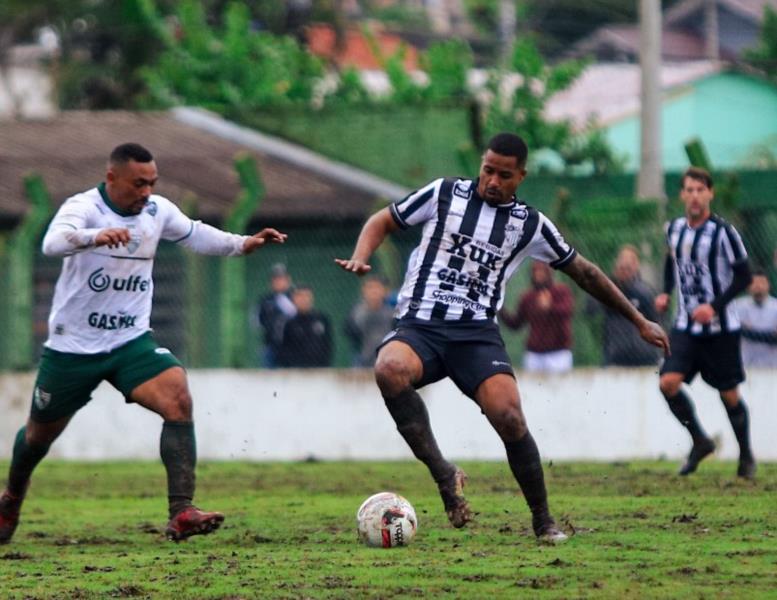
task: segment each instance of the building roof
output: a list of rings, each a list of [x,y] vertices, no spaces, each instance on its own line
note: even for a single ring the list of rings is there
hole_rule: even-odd
[[[288,143],[241,128],[205,111],[178,109],[174,111],[141,113],[121,111],[90,112],[84,111],[63,112],[51,119],[28,121],[0,121],[0,217],[6,226],[18,221],[29,208],[22,184],[25,173],[36,172],[42,176],[56,206],[69,196],[103,181],[107,156],[118,143],[133,141],[143,144],[154,154],[161,175],[156,191],[179,204],[187,197],[197,197],[197,216],[207,221],[220,222],[239,193],[239,182],[233,163],[237,154],[247,152],[255,156],[266,192],[254,217],[255,221],[269,226],[278,221],[307,221],[361,219],[373,210],[375,200],[380,197],[395,199],[405,193],[404,189],[347,166],[331,161]]]
[[[550,120],[570,120],[576,128],[583,128],[591,118],[595,118],[599,125],[608,125],[639,112],[640,106],[641,75],[639,65],[630,63],[598,63],[588,66],[581,76],[567,89],[554,95],[547,104],[545,114]],[[661,85],[664,92],[720,72],[723,68],[722,63],[715,61],[693,61],[680,63],[664,63],[661,68]]]
[[[763,19],[764,10],[767,5],[777,11],[777,0],[716,0],[717,6],[754,23],[761,23]],[[665,25],[671,25],[683,21],[695,12],[704,10],[705,6],[706,0],[684,0],[677,3],[665,12],[663,20]]]

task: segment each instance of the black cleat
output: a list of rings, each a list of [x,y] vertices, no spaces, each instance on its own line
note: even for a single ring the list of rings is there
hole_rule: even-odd
[[[447,517],[454,528],[463,528],[468,522],[472,521],[473,517],[469,504],[463,495],[463,489],[468,477],[461,468],[456,467],[453,475],[445,482],[438,483],[438,488],[443,501]]]
[[[754,480],[756,472],[756,465],[755,460],[751,457],[746,458],[740,458],[738,465],[737,472],[737,476],[749,480]]]
[[[707,456],[715,451],[715,443],[710,438],[704,438],[699,441],[694,443],[685,464],[679,470],[678,474],[682,476],[686,476],[696,471],[699,463]]]

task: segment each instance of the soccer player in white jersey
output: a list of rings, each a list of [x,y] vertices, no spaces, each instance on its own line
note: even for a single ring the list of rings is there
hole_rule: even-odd
[[[361,276],[370,271],[369,258],[390,232],[423,224],[422,240],[411,257],[397,303],[397,326],[382,342],[375,367],[376,381],[397,428],[418,459],[425,463],[438,486],[449,521],[455,527],[463,527],[473,516],[462,491],[467,476],[442,456],[430,427],[429,416],[417,389],[447,376],[479,406],[504,443],[510,468],[532,512],[533,531],[542,543],[559,543],[567,539],[550,514],[539,452],[523,414],[513,368],[498,329],[496,315],[503,301],[506,282],[523,261],[533,257],[567,273],[581,288],[628,318],[639,330],[643,339],[668,351],[668,340],[660,326],[645,319],[600,269],[571,248],[546,216],[515,198],[516,190],[525,177],[528,148],[518,135],[503,132],[490,139],[476,179],[445,178],[437,180],[371,216],[362,229],[351,258],[334,260],[343,269]]]
[[[7,486],[0,499],[0,544],[9,542],[18,524],[21,506],[33,471],[76,412],[90,401],[92,391],[105,379],[125,395],[127,402],[134,402],[160,415],[164,420],[159,451],[167,473],[169,509],[168,537],[176,541],[216,530],[225,518],[221,513],[201,511],[192,504],[195,484],[196,447],[190,396],[185,372],[177,358],[169,350],[156,346],[149,328],[153,289],[152,273],[153,261],[160,239],[170,240],[201,254],[236,256],[248,254],[268,243],[283,243],[287,236],[269,227],[252,236],[231,234],[186,217],[169,199],[151,193],[158,179],[157,168],[151,153],[136,143],[118,145],[110,155],[105,183],[65,200],[50,224],[43,241],[43,254],[64,257],[49,319],[49,335],[44,347],[33,394],[30,416],[16,436]]]
[[[737,476],[750,479],[754,478],[756,467],[750,445],[748,410],[740,395],[738,385],[745,379],[740,352],[740,320],[731,301],[750,284],[751,277],[746,250],[736,229],[711,211],[710,205],[714,197],[712,178],[706,170],[691,166],[682,177],[680,195],[686,214],[671,221],[667,227],[667,254],[664,273],[664,292],[655,298],[655,307],[661,313],[668,309],[672,289],[677,286],[677,311],[670,336],[673,352],[660,369],[660,389],[674,415],[688,431],[692,439],[692,449],[678,474],[685,476],[695,471],[700,461],[714,451],[715,444],[705,433],[696,417],[692,402],[682,388],[683,382],[690,383],[699,372],[703,380],[719,391],[740,448]]]

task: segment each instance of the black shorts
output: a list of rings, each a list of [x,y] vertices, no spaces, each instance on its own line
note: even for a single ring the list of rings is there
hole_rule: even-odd
[[[489,321],[448,322],[438,320],[434,321],[412,320],[399,320],[394,330],[383,339],[380,347],[392,341],[401,341],[409,345],[423,362],[423,377],[414,387],[419,388],[448,376],[463,393],[474,400],[477,387],[486,379],[498,373],[504,373],[514,377],[513,367],[496,323]]]
[[[699,372],[703,380],[713,387],[721,391],[732,389],[745,380],[745,376],[741,359],[739,331],[708,336],[695,336],[673,329],[670,334],[671,355],[664,362],[660,370],[660,374],[671,372],[683,373],[685,383],[690,383]]]

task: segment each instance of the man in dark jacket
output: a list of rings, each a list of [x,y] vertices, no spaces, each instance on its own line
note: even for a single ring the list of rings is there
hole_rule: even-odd
[[[331,327],[329,318],[321,312],[314,308],[314,294],[310,286],[300,285],[292,292],[292,300],[296,308],[296,315],[285,322],[279,356],[279,364],[283,367],[307,368],[314,367],[331,367],[333,348],[333,343]]]

